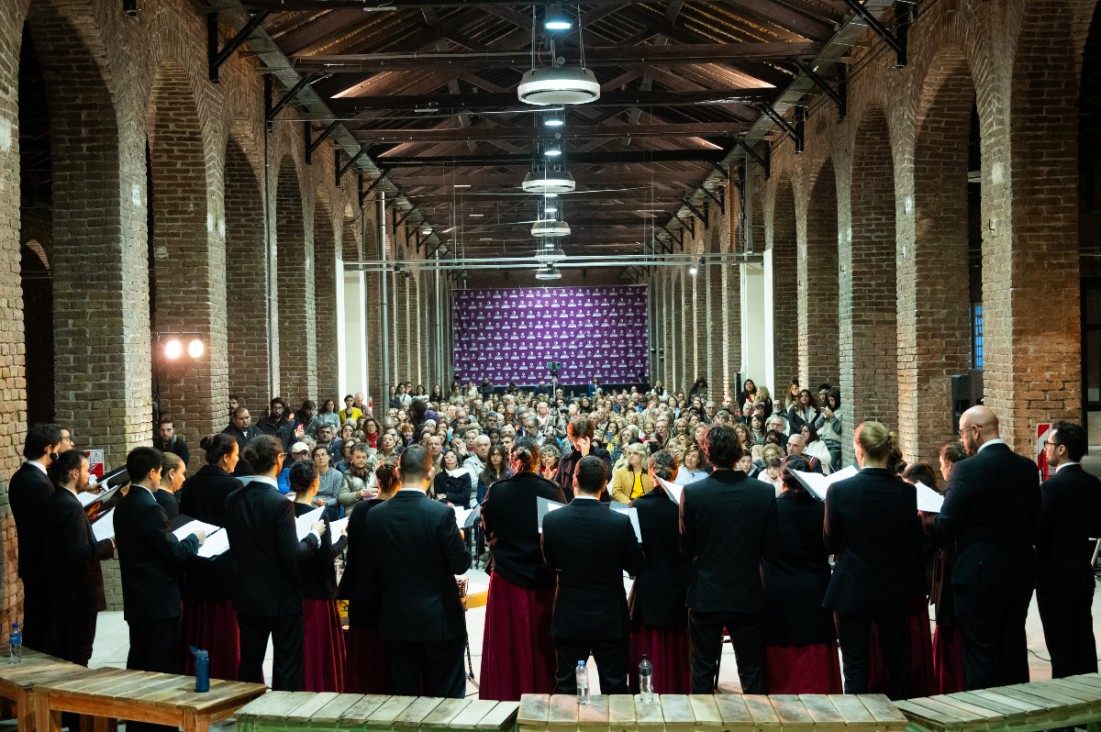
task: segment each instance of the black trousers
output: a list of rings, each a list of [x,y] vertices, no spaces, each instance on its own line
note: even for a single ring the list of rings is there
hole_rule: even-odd
[[[21,624],[22,646],[53,655],[56,650],[56,634],[55,609],[50,601],[48,587],[44,582],[30,581],[24,579],[24,611]]]
[[[274,650],[272,689],[278,691],[301,691],[304,668],[304,626],[302,613],[276,617],[237,614],[240,643],[239,681],[264,683],[263,666],[269,635],[272,639]]]
[[[691,667],[692,671],[692,694],[711,694],[715,691],[722,648],[722,637],[724,627],[731,636],[743,694],[764,694],[763,666],[765,645],[764,621],[761,616],[735,613],[709,613],[690,611],[689,619]]]
[[[964,662],[967,691],[997,686],[1029,682],[1029,675],[1025,626],[1032,590],[1032,582],[1006,582],[975,585],[954,585],[956,618],[964,646]]]
[[[465,698],[466,678],[463,668],[463,659],[467,640],[463,637],[451,640],[427,642],[389,642],[391,677],[394,694],[413,696],[423,695],[450,698]]]
[[[54,655],[59,658],[86,667],[92,654],[98,614],[93,612],[65,616],[64,621],[57,624]]]
[[[627,681],[629,662],[629,639],[573,639],[554,637],[556,655],[555,694],[577,694],[576,669],[579,661],[588,659],[591,655],[596,662],[601,694],[625,694],[630,693]]]
[[[1037,589],[1037,601],[1047,647],[1051,658],[1053,678],[1063,678],[1074,675],[1098,672],[1097,651],[1091,610],[1093,599],[1093,592],[1077,594],[1055,593]]]
[[[910,649],[905,616],[891,616],[874,618],[838,613],[837,618],[838,637],[841,648],[844,680],[844,690],[846,694],[868,694],[870,662],[869,654],[872,626],[876,627],[886,670],[888,674],[889,694],[891,699],[906,699],[909,695]]]
[[[181,627],[180,617],[144,622],[128,622],[130,645],[126,669],[176,674],[180,672],[181,648]],[[135,722],[127,722],[127,731],[132,732],[168,732],[178,729],[174,727]]]

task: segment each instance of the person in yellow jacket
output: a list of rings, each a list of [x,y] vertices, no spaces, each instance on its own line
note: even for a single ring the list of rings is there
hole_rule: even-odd
[[[627,460],[626,465],[615,471],[613,475],[611,491],[611,497],[613,501],[628,504],[637,498],[649,492],[652,488],[651,480],[646,470],[646,465],[649,455],[649,451],[643,444],[635,443],[627,446],[624,451]]]

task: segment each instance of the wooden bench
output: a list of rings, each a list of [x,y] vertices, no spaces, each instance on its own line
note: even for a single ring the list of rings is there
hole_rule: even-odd
[[[776,695],[770,696],[721,694],[711,695],[660,695],[650,702],[643,702],[639,696],[621,695],[593,696],[588,705],[579,705],[575,696],[527,694],[522,697],[517,723],[521,732],[797,732],[905,732],[907,720],[884,695]]]
[[[509,732],[514,730],[519,703],[461,699],[449,699],[425,697],[293,692],[271,692],[242,708],[235,714],[238,732],[292,732],[306,729],[339,732],[346,730],[377,732]]]
[[[905,700],[895,703],[909,721],[911,731],[928,730],[936,732],[971,732],[975,730],[1002,729],[1016,732],[1085,725],[1094,727],[1101,722],[1101,675],[1090,674],[1066,678]]]
[[[93,717],[95,732],[104,732],[117,728],[117,720],[121,719],[180,727],[186,732],[205,732],[211,723],[231,717],[242,706],[267,692],[264,684],[211,680],[209,692],[195,692],[195,677],[105,668],[77,677],[38,683],[33,690],[34,704],[37,732],[61,732],[61,712],[70,712]]]
[[[14,665],[9,664],[7,655],[0,656],[0,697],[10,700],[15,706],[17,723],[19,732],[34,732],[35,726],[33,695],[33,687],[38,684],[64,680],[75,677],[92,675],[98,672],[39,652],[24,648],[22,663]]]

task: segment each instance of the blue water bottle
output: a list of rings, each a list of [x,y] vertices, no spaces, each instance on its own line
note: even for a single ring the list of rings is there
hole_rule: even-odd
[[[21,633],[18,621],[11,624],[11,631],[9,635],[9,664],[15,665],[22,663],[22,656]]]
[[[190,649],[196,659],[196,677],[195,692],[209,692],[210,686],[209,652],[192,647]]]

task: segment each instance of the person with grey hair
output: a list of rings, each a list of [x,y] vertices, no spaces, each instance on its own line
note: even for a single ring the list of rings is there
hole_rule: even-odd
[[[469,505],[473,506],[476,502],[478,481],[480,475],[485,469],[491,442],[489,435],[479,434],[473,441],[473,449],[463,463],[462,467],[469,473],[471,485],[471,501]]]
[[[785,418],[779,413],[774,413],[767,418],[765,425],[767,434],[768,431],[774,430],[785,436],[789,434],[788,424]]]

